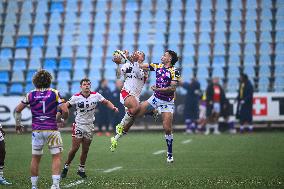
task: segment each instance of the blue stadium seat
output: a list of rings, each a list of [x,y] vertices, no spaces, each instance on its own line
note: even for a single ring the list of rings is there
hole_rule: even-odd
[[[246,1],[251,3],[246,5],[249,7],[246,9],[246,16],[247,20],[256,20],[257,18],[257,13],[255,8],[256,8],[257,3],[252,1]]]
[[[13,36],[10,34],[6,34],[8,35],[4,34],[2,44],[3,47],[14,47],[14,43]]]
[[[256,54],[255,44],[253,43],[246,43],[245,47],[245,51],[243,51],[247,54],[251,54],[249,55],[253,54]]]
[[[92,83],[95,83],[93,81],[96,80],[100,80],[101,79],[100,68],[94,68],[96,67],[92,68],[91,68],[88,75],[88,79],[89,77],[92,81]]]
[[[211,18],[211,10],[208,6],[207,8],[203,7],[202,9],[201,7],[201,13],[200,18],[202,21],[205,20],[210,20]],[[205,2],[208,3],[212,1],[210,1]]]
[[[43,53],[42,48],[38,47],[34,47],[30,49],[32,50],[31,51],[30,58],[42,58],[43,57]]]
[[[202,20],[200,24],[200,32],[206,32],[204,31],[209,32],[211,31],[211,25],[210,20]]]
[[[194,55],[195,52],[193,44],[185,44],[183,51],[184,56],[185,54],[190,55]]]
[[[246,66],[245,64],[244,71],[244,72],[250,76],[255,76],[255,69],[253,64],[247,64]]]
[[[231,15],[231,19],[234,20],[241,20],[241,13],[240,9],[237,8],[232,6],[232,8],[235,8],[233,9],[232,10]]]
[[[225,55],[225,48],[224,44],[220,43],[215,43],[214,48],[214,54],[217,55]]]
[[[25,59],[28,58],[27,51],[27,49],[23,48],[18,48],[20,49],[16,49],[15,52],[15,58],[21,59],[21,58]]]
[[[71,57],[69,58],[73,57],[73,51],[71,46],[63,46],[61,52],[61,57]]]
[[[267,92],[269,88],[269,81],[267,77],[260,77],[258,83],[258,91],[261,92]]]
[[[259,62],[260,65],[268,64],[267,65],[271,64],[271,62],[270,55],[268,54],[261,54]]]
[[[230,55],[229,58],[229,64],[237,64],[235,65],[240,64],[240,59],[239,55]]]
[[[282,33],[284,29],[284,25],[283,16],[282,19],[278,19],[276,22],[276,31],[282,31]]]
[[[188,66],[193,66],[194,64],[193,56],[192,56],[185,54],[184,53],[183,60],[183,65],[185,66],[190,65]]]
[[[149,37],[148,33],[144,32],[140,32],[139,35],[139,39],[138,43],[140,44],[144,44],[148,43],[149,39]]]
[[[95,45],[96,43],[96,45],[100,44],[104,44],[104,38],[105,40],[103,33],[98,33],[94,32],[93,44]]]
[[[51,24],[52,23],[53,24],[57,24],[62,23],[62,17],[61,13],[57,12],[52,12],[50,16],[50,20],[52,20]]]
[[[238,77],[240,72],[239,71],[239,67],[236,65],[233,64],[229,66],[228,72],[227,76],[228,74],[229,78],[232,77]]]
[[[0,70],[3,71],[10,71],[11,69],[11,65],[10,60],[6,59],[2,59],[2,61],[0,58],[1,63],[0,64]]]
[[[77,36],[76,41],[77,45],[82,46],[89,46],[91,41],[90,40],[89,36],[88,35],[88,34],[81,33],[81,34]]]
[[[81,9],[87,11],[85,12],[89,12],[93,10],[93,4],[92,3],[94,2],[90,1],[82,1],[82,5]]]
[[[59,70],[72,70],[72,59],[66,58],[64,58],[60,60],[59,65]]]
[[[269,31],[262,31],[260,37],[261,41],[264,42],[271,42],[272,40],[271,35]]]
[[[36,35],[45,35],[46,34],[46,30],[44,24],[45,23],[42,23],[36,22],[34,28],[33,34]]]
[[[110,67],[106,67],[105,70],[105,78],[107,78],[109,80],[115,80],[116,78],[116,69],[115,69],[111,67],[109,68]]]
[[[197,78],[199,78],[201,80],[202,77],[204,80],[204,78],[208,78],[208,68],[206,66],[202,66],[200,64],[197,71]]]
[[[79,81],[84,78],[88,76],[87,75],[84,69],[75,69],[73,75],[73,81]]]
[[[80,92],[80,82],[78,81],[73,81],[71,84],[71,93],[72,95]]]
[[[261,19],[260,28],[262,32],[265,31],[271,31],[272,29],[272,27],[271,20],[267,19],[263,19],[262,21]]]
[[[198,62],[198,66],[199,66],[206,67],[204,66],[208,67],[209,65],[209,57],[207,56],[198,56],[198,60],[197,58]]]
[[[213,65],[212,63],[213,66],[217,65],[218,67],[218,65],[223,66],[225,66],[225,57],[223,56],[214,56],[213,59]]]
[[[77,1],[66,1],[66,10],[72,12],[73,12],[77,11],[78,7],[77,5]]]
[[[49,59],[45,59],[43,63],[43,68],[47,70],[57,70],[57,63],[56,59],[51,58]]]
[[[32,42],[31,46],[34,47],[43,47],[44,45],[44,37],[42,36],[33,36],[32,41]]]
[[[256,36],[254,31],[247,31],[245,37],[246,43],[250,42],[255,43],[256,41]]]
[[[210,33],[208,32],[201,32],[199,36],[199,42],[202,43],[210,43],[211,39],[210,38]]]
[[[196,21],[197,16],[196,15],[195,9],[191,7],[189,8],[187,8],[185,19],[185,20],[189,21],[190,20]]]
[[[19,83],[12,83],[10,87],[10,89],[9,94],[16,95],[22,95],[24,91],[23,84]]]
[[[214,30],[226,30],[226,28],[224,20],[228,19],[227,18],[227,15],[225,9],[220,8],[218,7],[216,14],[216,26],[215,24],[216,28],[215,26],[216,29]]]
[[[20,71],[26,70],[27,66],[26,60],[20,59],[15,59],[14,61],[13,68],[14,72],[16,70],[22,70]]]
[[[9,71],[0,71],[0,83],[8,83],[10,81],[9,76]]]
[[[284,77],[284,68],[283,64],[276,64],[275,67],[275,74],[274,72],[275,76],[280,76]]]
[[[88,56],[88,46],[79,46],[78,45],[77,50],[76,56],[78,57],[87,58]]]
[[[136,43],[134,41],[134,32],[125,32],[124,35],[123,40],[123,44],[127,44],[126,43],[134,45],[132,44]]]
[[[92,51],[91,56],[97,61],[101,61],[100,58],[102,57],[103,53],[103,47],[101,46],[96,45],[95,47],[94,45]]]
[[[32,82],[27,82],[25,86],[24,92],[27,93],[34,89],[35,88]]]
[[[48,37],[47,42],[47,46],[58,46],[59,44],[59,38],[57,34],[49,34]]]
[[[279,31],[277,32],[276,33],[276,41],[279,42],[284,42],[284,32],[283,31]]]
[[[247,65],[255,65],[256,60],[255,62],[255,56],[251,54],[246,54],[244,57],[244,64]]]
[[[35,15],[35,24],[37,25],[38,24],[42,24],[47,22],[47,17],[46,13],[43,9],[39,10],[39,6]]]
[[[2,48],[0,52],[0,59],[8,59],[12,58],[12,50],[9,48]]]
[[[23,47],[28,47],[29,45],[29,38],[26,36],[19,36],[17,39],[16,43],[16,47],[20,48]]]
[[[64,37],[63,35],[62,45],[63,47],[70,46],[74,43],[73,42],[74,39],[72,34],[67,34],[65,33]]]
[[[24,82],[24,72],[21,70],[15,70],[12,72],[12,76],[11,81],[14,82]]]
[[[59,70],[57,76],[57,81],[70,81],[71,79],[70,71],[68,70]]]
[[[270,71],[271,73],[270,68],[268,64],[260,64],[259,73],[259,77],[265,77],[263,76],[267,77],[270,76]]]
[[[19,30],[18,34],[21,35],[30,35],[31,33],[31,28],[29,24],[29,23],[20,22]]]
[[[33,77],[36,72],[36,70],[28,70],[27,74],[26,75],[26,82],[32,82],[32,79]]]
[[[283,92],[284,90],[284,77],[276,77],[275,79],[274,88],[276,92]]]
[[[193,74],[193,72],[192,67],[188,66],[183,66],[182,75],[182,77],[185,81],[186,79],[187,78],[192,78]]]
[[[240,45],[237,43],[232,43],[230,44],[229,53],[231,55],[239,55],[241,51],[240,50]]]
[[[0,83],[0,96],[2,96],[8,94],[7,85],[7,84]]]
[[[64,80],[58,80],[58,82],[56,88],[63,97],[68,96],[66,95],[70,94],[68,81]]]
[[[271,54],[271,45],[267,42],[262,42],[260,46],[260,54],[262,55],[266,54],[265,55]]]
[[[199,54],[202,55],[208,55],[210,51],[209,44],[200,44],[199,47]]]
[[[240,20],[236,19],[238,20],[231,20],[230,28],[230,32],[236,32],[241,30],[241,25]]]
[[[28,69],[38,70],[39,69],[42,67],[41,64],[41,60],[38,58],[33,58],[35,59],[30,59],[28,67]]]
[[[239,86],[239,82],[237,77],[229,77],[229,79],[227,83],[227,88],[228,92],[236,92],[238,90]]]
[[[276,43],[276,49],[275,50],[276,54],[284,54],[284,43],[282,42],[278,42],[280,43]]]
[[[282,64],[283,66],[284,60],[284,54],[277,54],[275,58],[275,62],[276,66],[277,64],[281,65]]]
[[[57,58],[58,56],[58,50],[56,46],[47,46],[47,48],[45,56],[47,58]]]
[[[214,68],[212,73],[212,77],[219,77],[220,79],[224,77],[223,69],[220,67],[219,68],[217,67],[215,68]]]
[[[119,44],[119,34],[114,32],[113,32],[109,33],[109,34],[108,38],[110,43],[117,45]],[[113,31],[112,29],[111,31]]]
[[[54,22],[56,23],[52,22],[51,23],[48,28],[48,33],[54,35],[60,35],[61,29],[59,24],[61,23]]]
[[[225,32],[216,32],[215,35],[215,43],[225,43],[226,39],[225,34]]]
[[[66,16],[70,22],[65,22],[64,27],[64,32],[65,36],[64,34],[63,39],[66,35],[70,35],[69,36],[67,37],[72,36],[73,31],[77,30],[76,29],[76,26],[74,22],[73,24],[73,20],[75,19],[76,21],[76,16],[75,12],[67,12],[67,15]],[[73,16],[74,18],[72,18]]]
[[[234,31],[230,33],[230,42],[233,43],[231,42],[238,43],[241,41],[240,34],[239,32],[235,31]]]
[[[75,71],[77,69],[87,69],[88,67],[88,63],[87,59],[83,58],[78,58],[75,60],[74,67]]]
[[[51,2],[50,11],[53,12],[63,12],[64,10],[63,2]]]
[[[114,21],[110,21],[110,31],[114,31],[112,32],[111,32],[108,34],[114,36],[116,34],[117,36],[119,31],[120,33],[120,26],[119,22]]]

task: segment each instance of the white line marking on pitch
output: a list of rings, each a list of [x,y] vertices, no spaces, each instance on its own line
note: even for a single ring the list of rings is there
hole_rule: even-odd
[[[161,150],[154,152],[153,155],[156,155],[161,154],[167,151],[165,150]]]
[[[113,167],[115,168],[108,169],[102,172],[108,173],[121,169],[123,167]]]
[[[189,139],[181,142],[183,143],[181,144],[186,144],[191,142],[192,140],[193,139]]]
[[[76,181],[62,187],[65,188],[69,188],[80,184],[84,182],[84,180],[83,179]]]

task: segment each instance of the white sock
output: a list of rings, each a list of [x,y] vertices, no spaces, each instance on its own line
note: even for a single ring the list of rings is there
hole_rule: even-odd
[[[78,167],[78,171],[83,172],[85,172],[85,165],[79,165]]]
[[[134,120],[134,119],[133,115],[132,115],[127,112],[126,112],[120,124],[124,126],[128,124]]]
[[[4,166],[0,166],[0,177],[3,177],[3,172]]]
[[[58,186],[59,186],[60,178],[61,178],[60,175],[52,175],[53,185]]]
[[[64,168],[69,169],[69,165],[68,164],[64,164]]]
[[[38,176],[32,176],[31,178],[31,182],[32,186],[37,186]]]

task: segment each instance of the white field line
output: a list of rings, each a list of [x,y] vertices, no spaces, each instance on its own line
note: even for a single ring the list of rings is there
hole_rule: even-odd
[[[161,150],[154,152],[153,155],[158,155],[166,152],[166,150]]]
[[[121,169],[123,167],[113,167],[115,168],[108,169],[102,172],[107,173],[108,173]]]
[[[181,142],[182,144],[186,144],[192,142],[192,139],[189,139]]]
[[[84,181],[82,178],[81,180],[77,180],[77,181],[71,183],[64,186],[62,187],[65,188],[69,188],[80,184],[84,182]]]

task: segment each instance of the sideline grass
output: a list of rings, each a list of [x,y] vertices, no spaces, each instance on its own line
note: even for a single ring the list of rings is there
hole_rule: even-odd
[[[79,163],[79,151],[77,154],[70,168],[67,178],[63,179],[61,183],[61,189],[70,184],[69,188],[259,188],[284,188],[284,132],[259,133],[240,135],[228,135],[224,134],[219,136],[187,135],[180,133],[175,133],[174,138],[174,157],[175,161],[172,165],[166,163],[165,153],[153,155],[154,152],[167,149],[162,133],[144,133],[131,133],[120,140],[117,150],[113,153],[109,151],[109,138],[105,137],[95,137],[91,146],[86,166],[86,173],[89,177],[83,183],[78,181],[82,179],[76,175],[76,170]],[[30,134],[25,134],[20,136],[13,134],[7,134],[6,141],[7,155],[4,176],[14,184],[7,188],[30,188],[30,180],[29,167],[31,155],[31,138]],[[39,188],[50,188],[51,182],[51,160],[47,149],[45,148],[41,164],[40,171]],[[71,142],[71,138],[69,133],[63,133],[64,148],[63,161],[65,161]],[[116,167],[123,167],[110,172],[103,172]],[[187,140],[191,142],[182,143]],[[74,185],[70,185],[75,182],[78,182]]]

